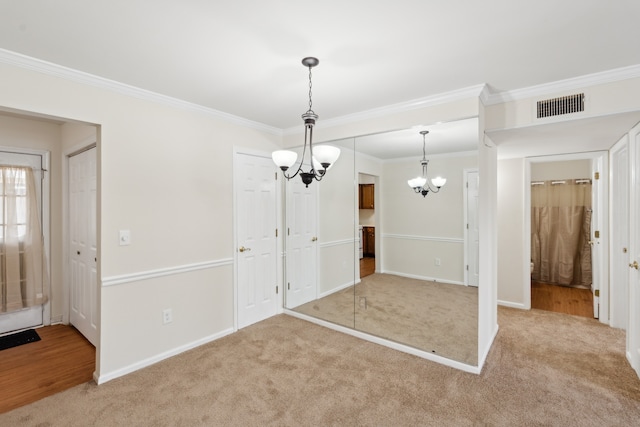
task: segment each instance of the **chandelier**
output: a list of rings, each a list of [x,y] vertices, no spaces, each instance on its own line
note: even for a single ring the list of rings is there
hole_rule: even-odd
[[[427,173],[428,161],[426,158],[426,136],[429,132],[427,129],[419,132],[423,137],[423,157],[421,161],[422,169],[422,176],[411,179],[407,181],[409,186],[417,193],[425,197],[430,191],[434,193],[439,192],[440,188],[445,185],[446,179],[439,176],[430,180]]]
[[[333,165],[340,155],[340,149],[334,146],[326,145],[313,146],[313,128],[318,116],[312,109],[312,68],[318,65],[319,59],[312,57],[307,57],[302,60],[302,64],[309,69],[309,108],[302,116],[305,130],[303,151],[299,166],[293,175],[287,174],[287,170],[295,164],[297,159],[297,153],[289,150],[280,150],[272,152],[272,158],[274,162],[282,171],[285,178],[289,180],[299,175],[306,187],[314,180],[320,181],[325,175],[327,170]],[[310,167],[306,173],[302,168],[305,163],[305,155],[307,151],[307,142],[309,147],[309,160],[306,164]]]

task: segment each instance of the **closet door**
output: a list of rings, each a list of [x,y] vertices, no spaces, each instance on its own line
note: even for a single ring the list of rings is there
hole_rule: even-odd
[[[96,218],[97,175],[96,147],[69,158],[69,211],[70,285],[70,323],[74,326],[95,346],[98,338],[98,320],[97,257]]]
[[[636,127],[632,133],[630,148],[631,164],[631,194],[630,229],[631,233],[630,249],[628,254],[629,282],[629,312],[627,334],[627,359],[640,377],[640,264],[640,147],[640,127]]]

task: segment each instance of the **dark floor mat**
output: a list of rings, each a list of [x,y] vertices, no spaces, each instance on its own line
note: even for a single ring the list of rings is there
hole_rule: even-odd
[[[14,347],[33,342],[41,340],[41,339],[35,330],[31,329],[9,335],[0,337],[0,350],[2,350]]]

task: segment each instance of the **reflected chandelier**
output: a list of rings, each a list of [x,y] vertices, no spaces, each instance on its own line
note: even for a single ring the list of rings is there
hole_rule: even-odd
[[[279,150],[272,153],[272,158],[274,162],[282,171],[285,178],[289,180],[299,175],[306,187],[314,180],[320,181],[324,177],[327,170],[333,165],[340,155],[340,149],[334,146],[326,145],[313,146],[313,128],[318,117],[312,109],[312,68],[318,65],[319,59],[312,57],[307,57],[302,60],[302,64],[309,69],[309,108],[302,116],[304,123],[305,131],[303,151],[299,166],[293,175],[285,173],[296,163],[297,157],[297,153],[289,150]],[[307,142],[309,147],[309,158],[311,160],[306,163],[310,168],[308,172],[302,170],[307,149]]]
[[[422,169],[422,176],[411,179],[407,181],[409,186],[417,193],[425,197],[430,191],[434,193],[439,192],[440,188],[445,185],[446,179],[439,176],[430,180],[429,180],[427,172],[428,161],[426,158],[426,136],[429,132],[427,129],[419,132],[423,137],[423,157],[421,161]]]

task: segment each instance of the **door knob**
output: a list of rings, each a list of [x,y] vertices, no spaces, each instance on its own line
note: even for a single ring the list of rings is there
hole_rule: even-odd
[[[629,264],[629,267],[633,268],[637,270],[639,269],[639,265],[637,261],[633,261],[635,262]]]
[[[317,241],[317,237],[314,236],[314,237],[310,240],[314,242]]]
[[[82,253],[79,251],[77,251],[77,255],[80,255]]]
[[[250,248],[245,248],[244,246],[240,246],[239,248],[239,252],[251,251],[250,250],[252,249]]]

